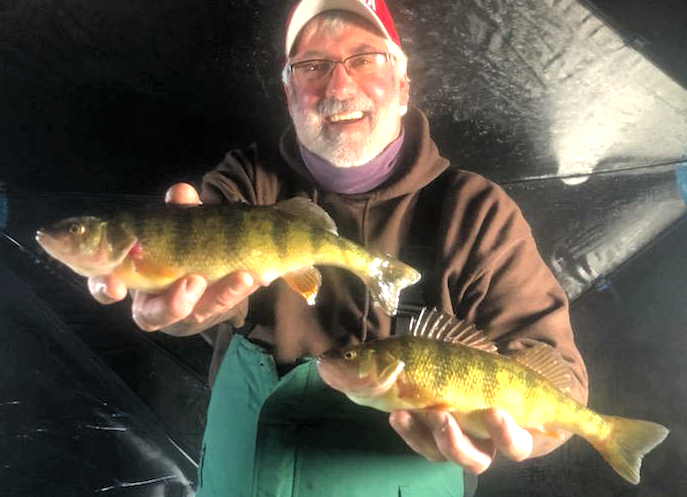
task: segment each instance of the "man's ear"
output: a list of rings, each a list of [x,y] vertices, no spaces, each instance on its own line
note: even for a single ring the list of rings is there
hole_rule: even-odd
[[[292,102],[293,96],[293,90],[290,85],[283,83],[283,87],[286,98],[289,113],[291,113]]]
[[[409,100],[409,96],[410,80],[407,75],[403,75],[400,80],[399,93],[399,102],[401,111],[401,115],[404,115],[407,111],[408,104]]]
[[[292,90],[291,90],[290,86],[285,83],[283,83],[283,87],[287,100],[288,103],[290,103],[291,93]]]

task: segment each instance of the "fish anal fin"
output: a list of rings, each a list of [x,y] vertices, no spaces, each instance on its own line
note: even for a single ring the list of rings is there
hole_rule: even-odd
[[[424,408],[423,410],[428,411],[451,411],[453,410],[452,406],[446,403],[434,403]]]
[[[507,355],[520,364],[540,374],[560,390],[565,393],[569,393],[573,385],[573,377],[570,367],[560,354],[554,348],[547,344],[543,343],[539,343],[532,347],[520,350],[509,352]]]
[[[320,271],[311,265],[307,267],[297,271],[285,274],[283,278],[291,288],[300,294],[305,298],[309,305],[315,305],[315,299],[321,286],[322,278]]]
[[[416,320],[414,317],[410,325],[410,333],[414,336],[428,338],[466,346],[488,352],[493,353],[497,353],[497,348],[493,341],[490,340],[483,331],[476,328],[474,324],[469,323],[452,315],[439,310],[435,307],[430,309],[423,308]]]
[[[537,426],[535,427],[528,427],[527,431],[534,435],[542,435],[557,440],[564,440],[568,435],[563,431],[545,427],[543,426]]]
[[[337,227],[333,219],[319,206],[310,200],[304,197],[295,197],[280,202],[272,206],[276,209],[309,220],[329,232],[338,235]]]

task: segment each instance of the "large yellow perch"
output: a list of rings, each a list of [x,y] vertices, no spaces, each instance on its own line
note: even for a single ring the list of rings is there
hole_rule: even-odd
[[[669,431],[665,427],[652,422],[598,414],[573,399],[564,392],[571,378],[569,370],[560,356],[550,346],[543,344],[512,356],[505,356],[494,353],[496,349],[481,333],[450,316],[433,311],[417,321],[412,334],[383,339],[327,352],[318,358],[318,369],[323,380],[332,387],[343,392],[354,402],[389,412],[398,409],[444,409],[452,412],[461,427],[475,437],[489,438],[478,414],[481,410],[496,407],[507,411],[522,427],[554,435],[570,432],[581,436],[591,443],[620,475],[633,484],[639,483],[642,457],[665,439]]]
[[[266,284],[281,276],[312,305],[321,283],[321,275],[313,264],[334,265],[350,270],[364,281],[376,302],[390,315],[396,314],[400,290],[420,280],[420,274],[409,266],[390,257],[375,253],[337,235],[335,224],[322,208],[303,198],[294,198],[272,206],[251,206],[241,203],[200,206],[179,206],[169,205],[151,206],[122,212],[102,218],[90,216],[70,218],[37,232],[36,240],[50,255],[64,263],[80,275],[91,276],[115,274],[125,280],[131,289],[158,291],[167,287],[181,276],[192,273],[202,275],[212,282],[233,271],[242,270],[250,272],[257,283]]]

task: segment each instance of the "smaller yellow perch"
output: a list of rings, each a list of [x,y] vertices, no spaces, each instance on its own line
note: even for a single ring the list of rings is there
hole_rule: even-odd
[[[233,271],[244,270],[251,273],[257,283],[266,285],[280,276],[312,305],[321,285],[321,274],[313,265],[318,264],[338,266],[351,271],[363,280],[375,301],[389,315],[396,314],[400,290],[420,280],[420,274],[413,268],[388,256],[372,252],[338,235],[335,224],[325,211],[307,199],[296,197],[272,206],[251,206],[243,203],[199,206],[156,205],[122,212],[106,217],[85,216],[66,219],[36,233],[36,241],[52,256],[82,276],[93,276],[114,274],[125,280],[131,289],[155,292],[164,289],[180,277],[191,273],[200,274],[212,282]]]
[[[634,484],[639,483],[642,457],[665,439],[669,432],[665,427],[652,422],[599,414],[579,403],[564,392],[569,389],[572,376],[562,357],[551,347],[543,343],[510,356],[498,355],[494,344],[481,332],[449,315],[434,310],[422,313],[412,328],[412,334],[388,338],[329,351],[318,357],[318,369],[323,380],[332,387],[344,393],[354,402],[389,412],[399,409],[441,409],[451,411],[463,430],[479,438],[489,438],[478,414],[485,409],[496,407],[507,411],[521,427],[561,438],[566,431],[584,437],[624,479]]]

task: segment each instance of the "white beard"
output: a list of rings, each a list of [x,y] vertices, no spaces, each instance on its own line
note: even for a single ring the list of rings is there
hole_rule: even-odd
[[[321,157],[337,167],[345,168],[363,165],[379,155],[398,135],[400,128],[400,118],[402,114],[398,91],[394,98],[385,106],[376,106],[372,100],[365,96],[344,100],[327,99],[319,103],[316,111],[303,110],[295,101],[291,106],[290,111],[299,140],[309,151]],[[333,130],[326,122],[325,116],[358,110],[366,113],[364,119],[370,119],[371,129],[369,133]]]

